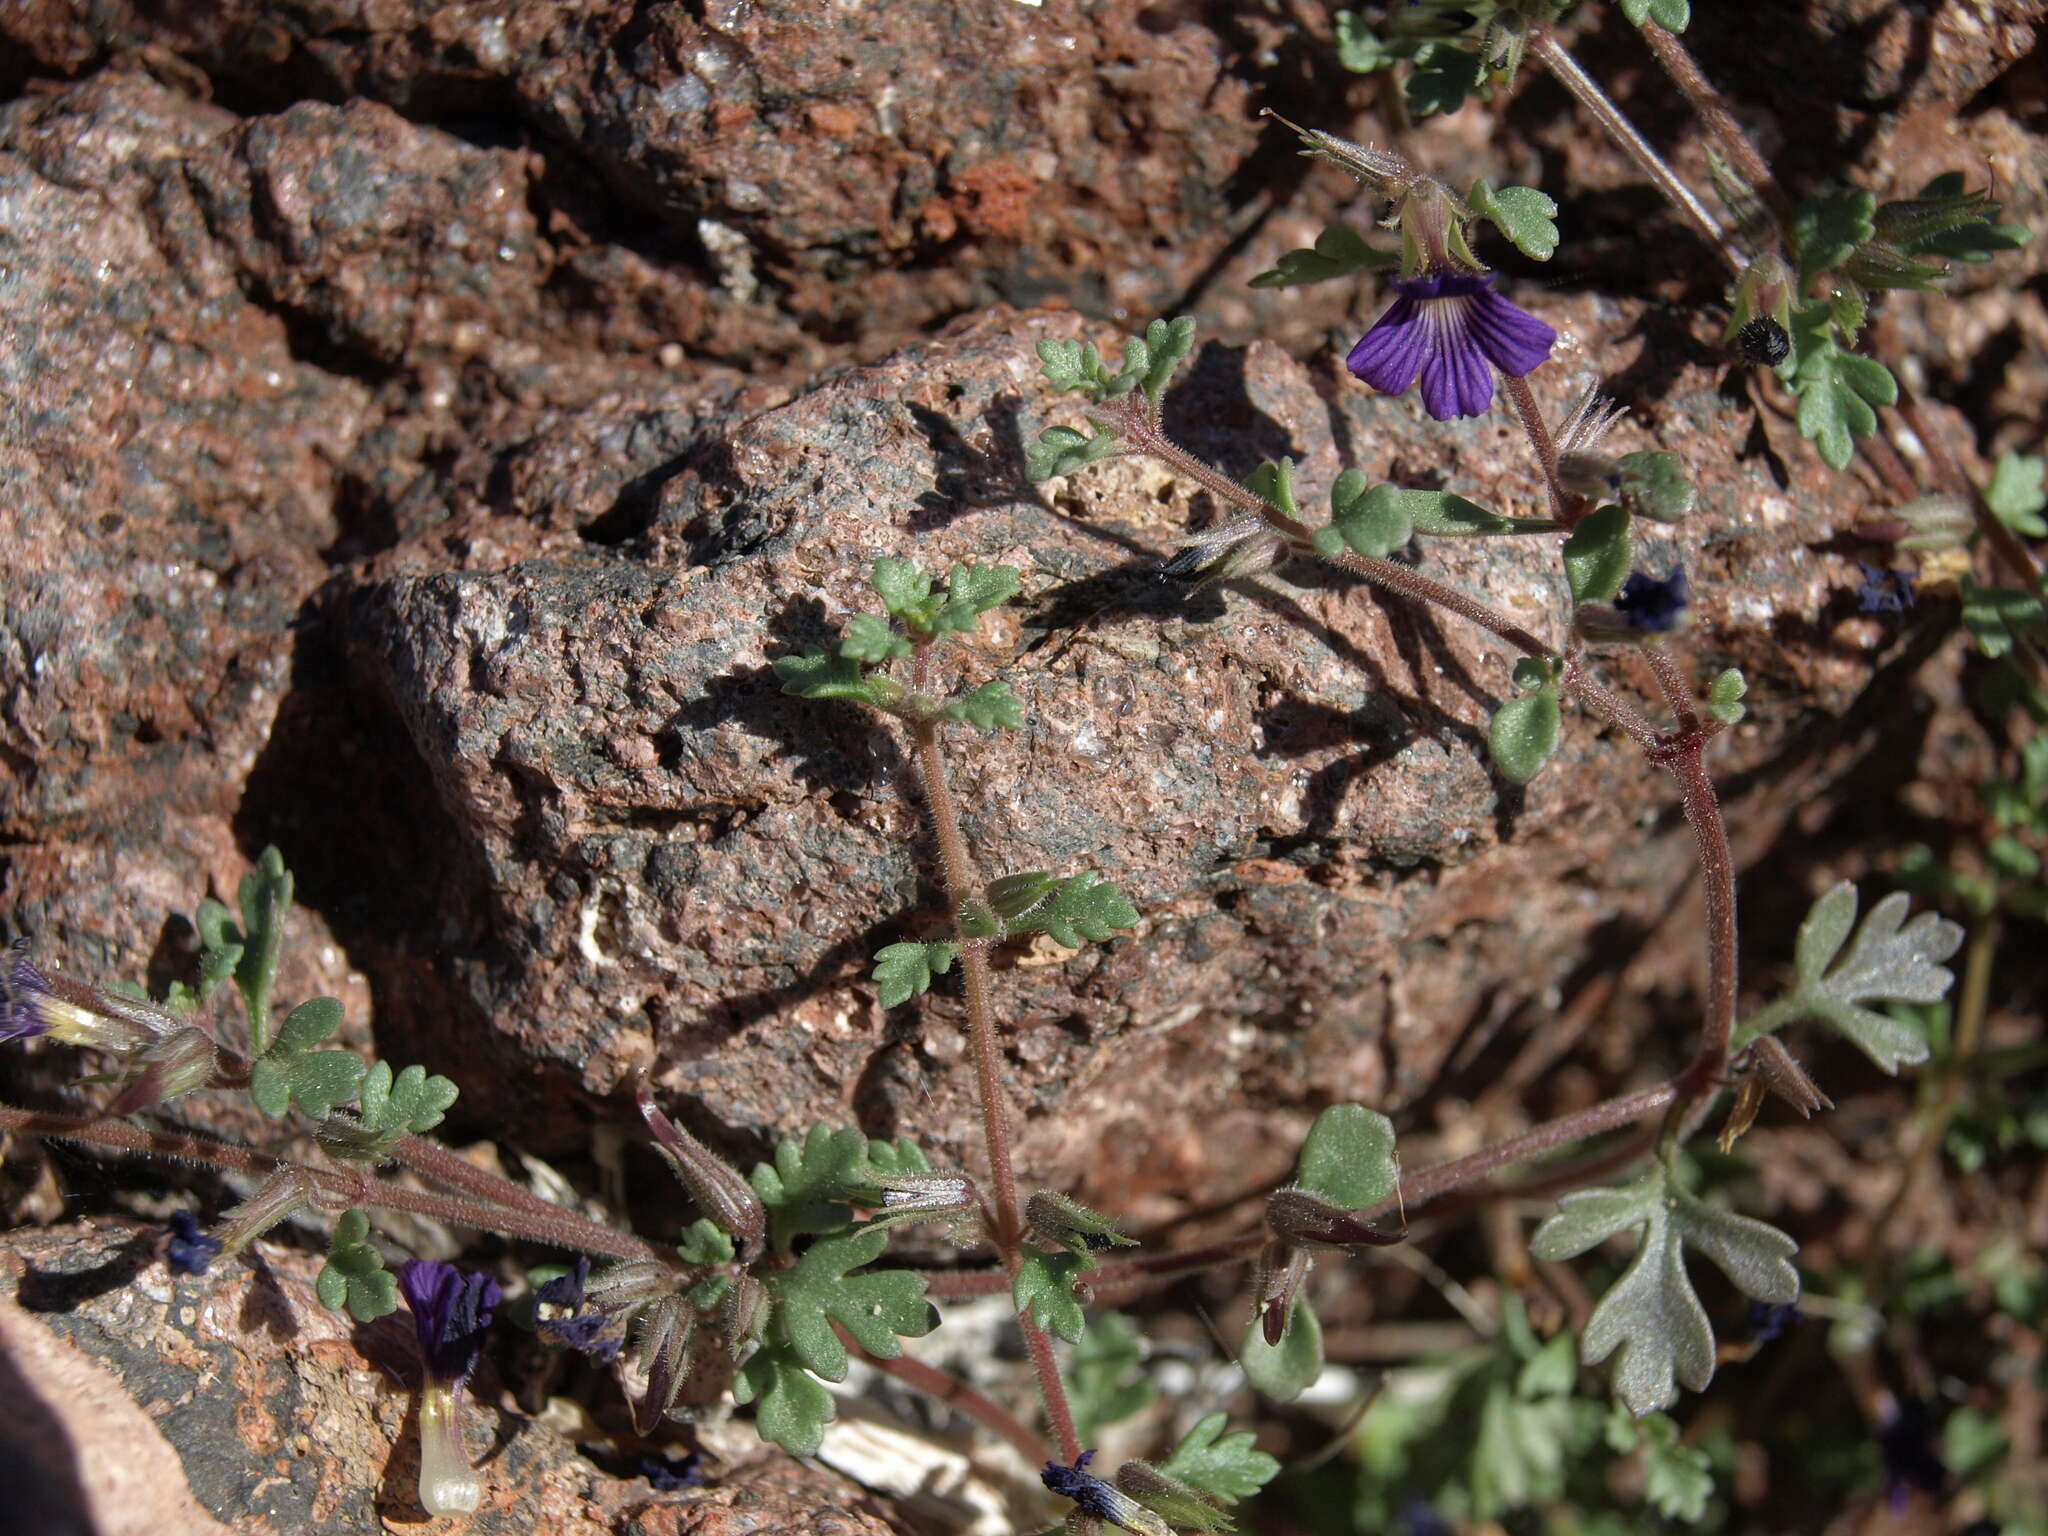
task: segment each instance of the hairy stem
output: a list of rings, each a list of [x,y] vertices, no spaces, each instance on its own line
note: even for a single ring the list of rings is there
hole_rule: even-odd
[[[1684,1077],[1687,1098],[1699,1098],[1716,1090],[1724,1073],[1732,1041],[1738,999],[1736,897],[1732,855],[1718,801],[1703,764],[1704,740],[1680,753],[1669,765],[1679,784],[1686,816],[1695,836],[1704,886],[1708,947],[1708,989],[1707,1010],[1700,1046]]]
[[[1593,118],[1716,252],[1732,272],[1739,274],[1747,264],[1723,226],[1640,133],[1594,79],[1583,71],[1566,48],[1549,32],[1537,32],[1528,49]]]
[[[1557,447],[1526,378],[1503,375],[1501,380],[1503,389],[1519,417],[1545,479],[1552,517],[1568,523],[1570,516],[1570,504],[1559,476]]]
[[[254,1150],[188,1132],[157,1130],[103,1117],[65,1115],[0,1107],[0,1132],[18,1132],[154,1156],[191,1161],[234,1171],[269,1174],[286,1167],[300,1172],[325,1202],[402,1210],[509,1237],[521,1238],[571,1250],[627,1259],[661,1257],[654,1246],[562,1208],[540,1202],[543,1209],[515,1209],[494,1201],[405,1189],[367,1173],[310,1167],[271,1157]]]
[[[844,1344],[877,1370],[895,1378],[956,1410],[1014,1446],[1027,1461],[1035,1464],[1048,1460],[1049,1448],[1044,1440],[990,1398],[960,1379],[923,1362],[908,1357],[884,1358],[868,1352],[841,1325],[832,1325]]]
[[[1653,21],[1638,28],[1642,37],[1718,145],[1729,166],[1760,196],[1781,228],[1789,227],[1794,208],[1769,166],[1741,128],[1720,91],[1711,83],[1680,39]]]

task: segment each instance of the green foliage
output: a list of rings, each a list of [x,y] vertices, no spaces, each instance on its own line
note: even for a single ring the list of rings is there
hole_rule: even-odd
[[[683,1240],[677,1247],[678,1254],[686,1264],[709,1267],[730,1263],[735,1259],[736,1249],[733,1236],[709,1217],[698,1217],[686,1230]]]
[[[907,640],[895,633],[887,620],[873,614],[861,613],[850,617],[843,631],[839,649],[840,656],[862,663],[882,663],[908,656],[912,648]]]
[[[1964,174],[1952,171],[1932,179],[1916,199],[1888,202],[1877,209],[1875,224],[1877,241],[1907,258],[1922,256],[1978,263],[2027,244],[2032,234],[2024,225],[1997,222],[2002,208],[1986,191],[1966,191]]]
[[[1122,397],[1137,387],[1156,405],[1176,368],[1192,349],[1195,320],[1185,316],[1170,320],[1153,320],[1142,338],[1126,338],[1121,368],[1112,374],[1093,343],[1047,340],[1037,344],[1044,379],[1057,391],[1077,390],[1097,401]]]
[[[822,1444],[824,1426],[836,1416],[832,1395],[804,1368],[786,1339],[765,1344],[740,1367],[734,1382],[734,1400],[742,1406],[756,1402],[755,1425],[762,1438],[797,1456],[813,1456]]]
[[[1413,55],[1414,64],[1405,86],[1405,93],[1410,111],[1418,117],[1457,111],[1477,87],[1483,67],[1480,56],[1455,42],[1440,40],[1423,44]]]
[[[323,1304],[336,1311],[345,1308],[357,1322],[368,1323],[394,1312],[397,1306],[396,1279],[384,1267],[381,1255],[369,1239],[369,1221],[361,1209],[345,1210],[336,1221],[328,1255],[316,1281],[316,1291]]]
[[[1355,73],[1368,73],[1390,66],[1400,55],[1374,33],[1364,18],[1354,12],[1338,11],[1334,19],[1337,54],[1341,66]]]
[[[1092,1256],[1081,1257],[1071,1252],[1050,1253],[1027,1247],[1012,1285],[1013,1308],[1021,1316],[1028,1310],[1036,1323],[1072,1344],[1080,1343],[1086,1327],[1086,1310],[1072,1292],[1077,1277],[1095,1263]]]
[[[1377,1206],[1393,1196],[1398,1178],[1394,1128],[1385,1115],[1356,1104],[1340,1104],[1322,1110],[1302,1146],[1295,1184],[1337,1205],[1353,1210]]]
[[[996,680],[985,683],[970,693],[947,704],[940,712],[947,719],[968,724],[985,733],[1001,729],[1017,729],[1024,723],[1023,705],[1006,682]]]
[[[1747,691],[1746,679],[1739,669],[1729,668],[1717,675],[1710,686],[1708,694],[1708,711],[1713,718],[1727,725],[1738,723],[1746,714],[1746,706],[1741,702]]]
[[[458,1087],[446,1077],[428,1074],[420,1065],[409,1066],[395,1076],[388,1063],[376,1062],[361,1079],[357,1113],[331,1116],[320,1129],[320,1138],[345,1156],[375,1160],[388,1156],[404,1134],[423,1134],[439,1124],[458,1096]]]
[[[2008,453],[2001,456],[1984,494],[1986,504],[1999,521],[2018,535],[2029,538],[2048,538],[2048,524],[2040,515],[2048,502],[2048,494],[2044,494],[2044,462],[2042,458]]]
[[[898,1337],[921,1337],[938,1324],[935,1310],[925,1298],[925,1278],[910,1271],[889,1270],[855,1273],[879,1258],[888,1243],[887,1231],[870,1229],[845,1236],[821,1239],[805,1251],[793,1268],[768,1273],[762,1280],[775,1304],[774,1322],[801,1365],[828,1381],[844,1381],[849,1357],[832,1324],[837,1323],[872,1355],[894,1359],[902,1353]]]
[[[1836,319],[1827,302],[1811,301],[1794,306],[1791,325],[1792,353],[1777,370],[1799,400],[1797,420],[1802,434],[1815,442],[1824,461],[1837,470],[1845,468],[1854,453],[1853,439],[1868,436],[1877,428],[1874,407],[1896,403],[1897,383],[1883,364],[1843,349],[1836,340]]]
[[[205,1002],[222,982],[232,977],[243,998],[252,1053],[261,1055],[270,1044],[270,1000],[281,949],[284,924],[293,899],[294,882],[277,847],[265,847],[254,870],[240,880],[237,896],[241,920],[239,928],[227,906],[210,898],[201,902],[194,920],[202,942],[199,1000]]]
[[[865,672],[859,663],[844,654],[815,652],[776,658],[773,665],[785,694],[812,699],[846,699],[887,710],[901,701],[903,690],[888,677]]]
[[[958,944],[951,941],[937,942],[902,942],[890,944],[877,952],[873,972],[878,991],[878,1000],[885,1009],[895,1007],[928,989],[935,975],[942,975],[949,971],[958,954]]]
[[[1715,1342],[1707,1316],[1692,1288],[1682,1255],[1687,1245],[1705,1254],[1747,1295],[1764,1302],[1790,1303],[1799,1297],[1799,1277],[1789,1261],[1797,1244],[1765,1223],[1713,1208],[1679,1188],[1660,1164],[1632,1184],[1567,1194],[1531,1240],[1531,1253],[1549,1262],[1568,1260],[1624,1230],[1640,1230],[1635,1260],[1594,1309],[1581,1340],[1581,1358],[1591,1366],[1618,1352],[1612,1383],[1619,1398],[1638,1416],[1672,1404],[1681,1385],[1697,1392],[1713,1377]]]
[[[1044,430],[1026,452],[1026,475],[1029,482],[1036,484],[1071,473],[1114,456],[1120,451],[1120,440],[1117,434],[1090,418],[1091,433],[1085,434],[1069,427],[1053,427]]]
[[[1798,256],[1798,270],[1802,287],[1820,274],[1844,266],[1859,247],[1874,237],[1876,200],[1870,192],[1852,187],[1830,189],[1804,198],[1796,209],[1789,234]]]
[[[1254,1315],[1240,1347],[1239,1362],[1249,1383],[1263,1395],[1278,1402],[1291,1401],[1309,1388],[1321,1374],[1324,1359],[1321,1326],[1312,1307],[1304,1297],[1293,1303],[1280,1343],[1271,1346],[1265,1340],[1263,1318]]]
[[[1140,916],[1116,886],[1092,871],[1084,871],[1064,880],[1050,896],[1004,924],[1005,937],[1043,931],[1065,948],[1077,948],[1085,941],[1106,942],[1114,932],[1135,927]]]
[[[1300,512],[1293,486],[1293,460],[1283,457],[1279,461],[1264,461],[1246,477],[1243,483],[1252,493],[1289,516],[1299,518]]]
[[[1562,545],[1562,557],[1574,603],[1606,601],[1617,595],[1634,562],[1629,512],[1619,505],[1602,506],[1582,519]]]
[[[802,1234],[836,1232],[851,1222],[850,1205],[890,1174],[931,1171],[922,1153],[910,1140],[871,1141],[856,1129],[814,1125],[801,1145],[790,1139],[778,1143],[773,1162],[756,1164],[748,1181],[771,1216],[777,1253],[788,1253],[791,1240]]]
[[[1857,927],[1858,900],[1854,885],[1844,880],[1825,893],[1812,905],[1796,936],[1793,987],[1737,1033],[1740,1042],[1797,1019],[1815,1018],[1845,1036],[1886,1073],[1927,1059],[1926,1040],[1908,1026],[1864,1005],[1876,1001],[1934,1003],[1947,993],[1953,975],[1941,964],[1959,948],[1964,930],[1933,912],[1923,912],[1907,923],[1908,896],[1898,891],[1880,900]]]
[[[1668,451],[1644,450],[1623,455],[1618,461],[1622,470],[1619,498],[1622,506],[1632,513],[1663,523],[1675,523],[1691,512],[1696,502],[1696,491],[1679,456]]]
[[[1465,203],[1474,215],[1493,224],[1522,254],[1543,262],[1554,256],[1559,240],[1555,219],[1558,207],[1553,199],[1534,188],[1513,185],[1495,191],[1484,178],[1475,183]]]
[[[1651,21],[1673,33],[1682,33],[1690,23],[1690,0],[1621,0],[1621,7],[1627,19],[1639,28]]]
[[[1140,1331],[1134,1321],[1122,1313],[1107,1311],[1100,1313],[1069,1355],[1065,1375],[1069,1398],[1079,1437],[1085,1445],[1097,1442],[1104,1427],[1139,1414],[1156,1399],[1156,1388],[1142,1372],[1143,1354]]]
[[[913,637],[927,640],[951,633],[972,633],[981,615],[1007,601],[1019,591],[1019,572],[1008,566],[956,565],[949,571],[944,592],[935,590],[931,576],[909,560],[883,556],[875,561],[871,583],[892,616],[903,623]]]
[[[1220,1412],[1203,1417],[1183,1436],[1161,1468],[1169,1476],[1230,1504],[1250,1497],[1279,1473],[1279,1462],[1256,1449],[1251,1431],[1226,1432],[1227,1415]]]
[[[1278,288],[1316,283],[1397,265],[1399,253],[1372,246],[1348,224],[1334,224],[1325,228],[1317,237],[1312,248],[1300,248],[1284,253],[1275,266],[1252,277],[1249,285],[1255,288]],[[1340,50],[1342,34],[1342,19],[1340,15]]]
[[[1489,728],[1489,753],[1498,771],[1512,783],[1525,784],[1535,777],[1555,751],[1559,739],[1561,720],[1556,676],[1549,665],[1526,658],[1516,667],[1516,684],[1530,691],[1503,703],[1495,712]]]
[[[1641,1422],[1645,1447],[1644,1496],[1651,1508],[1665,1517],[1696,1525],[1703,1519],[1715,1485],[1707,1452],[1681,1443],[1677,1424],[1664,1414],[1651,1414]]]
[[[1348,469],[1339,475],[1331,491],[1332,523],[1314,531],[1315,550],[1327,558],[1334,558],[1345,546],[1368,558],[1384,558],[1407,543],[1414,529],[1406,509],[1400,504],[1394,487],[1387,485],[1370,486],[1364,474]]]
[[[1981,587],[1965,576],[1963,583],[1962,621],[1985,656],[1995,659],[2008,656],[2019,638],[2043,623],[2044,611],[2041,600],[2031,592],[2014,589]]]
[[[348,1051],[319,1051],[311,1048],[332,1034],[342,1021],[342,1006],[333,998],[315,998],[299,1005],[283,1022],[267,1052],[251,1064],[250,1095],[260,1110],[274,1117],[285,1115],[294,1100],[302,1111],[316,1118],[323,1117],[355,1096],[366,1074],[363,1059]]]
[[[1448,492],[1384,487],[1391,492],[1394,505],[1416,533],[1432,536],[1466,537],[1551,532],[1559,525],[1548,519],[1514,519],[1497,514],[1463,497]]]

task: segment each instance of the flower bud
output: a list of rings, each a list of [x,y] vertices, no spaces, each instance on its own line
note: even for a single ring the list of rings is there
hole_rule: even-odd
[[[1109,1219],[1087,1209],[1064,1195],[1042,1190],[1033,1194],[1026,1203],[1026,1222],[1033,1235],[1055,1246],[1066,1249],[1092,1266],[1094,1254],[1105,1248],[1120,1246],[1137,1246],[1136,1241],[1123,1235]]]
[[[657,1304],[644,1318],[636,1348],[647,1379],[647,1392],[633,1403],[634,1422],[639,1434],[648,1435],[666,1419],[689,1372],[698,1316],[681,1295],[671,1295]]]
[[[1350,1213],[1302,1189],[1284,1189],[1275,1192],[1268,1200],[1266,1219],[1270,1230],[1285,1243],[1314,1247],[1348,1249],[1363,1246],[1394,1246],[1406,1240],[1406,1229],[1394,1233],[1354,1218]]]
[[[1932,551],[1962,547],[1975,527],[1970,505],[1963,497],[1950,494],[1934,494],[1912,500],[1897,508],[1893,516],[1905,525],[1907,531],[1895,541],[1904,550]]]
[[[217,1055],[214,1041],[202,1030],[187,1025],[146,1048],[137,1059],[138,1066],[108,1110],[112,1116],[125,1116],[207,1086],[217,1071]]]
[[[1254,1267],[1253,1288],[1263,1336],[1268,1346],[1277,1348],[1283,1339],[1298,1296],[1311,1264],[1309,1252],[1284,1241],[1276,1240],[1263,1247]]]
[[[676,1174],[711,1219],[738,1240],[743,1260],[759,1254],[767,1232],[766,1210],[745,1178],[698,1140],[675,1125],[655,1104],[644,1080],[636,1087],[636,1103],[656,1141],[657,1150],[668,1160]]]
[[[271,1175],[255,1193],[223,1214],[218,1232],[224,1254],[233,1254],[273,1227],[312,1205],[312,1192],[306,1175],[298,1169],[282,1168]]]
[[[872,1227],[890,1227],[940,1221],[954,1226],[979,1220],[982,1210],[975,1180],[962,1173],[921,1173],[896,1175],[878,1180],[869,1192],[874,1198],[860,1202],[875,1207],[868,1224]]]

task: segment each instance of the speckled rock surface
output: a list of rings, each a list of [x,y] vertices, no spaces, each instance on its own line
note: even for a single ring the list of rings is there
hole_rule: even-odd
[[[80,1480],[95,1496],[76,1501],[100,1523],[76,1531],[198,1533],[232,1530],[239,1536],[349,1536],[435,1524],[417,1504],[416,1342],[406,1314],[359,1326],[322,1306],[312,1290],[318,1259],[268,1246],[260,1263],[234,1262],[205,1278],[174,1275],[153,1254],[150,1234],[85,1224],[0,1236],[0,1326],[9,1345],[0,1368],[15,1371],[28,1402],[70,1403],[103,1378],[64,1357],[99,1366],[146,1414],[136,1426],[65,1420],[31,1446],[15,1434],[37,1423],[32,1413],[12,1410],[0,1432],[0,1454],[77,1455],[91,1468],[95,1438],[128,1433],[170,1486],[109,1486],[104,1478]],[[486,1364],[471,1386],[467,1444],[483,1478],[483,1505],[460,1528],[477,1536],[609,1536],[767,1536],[771,1533],[882,1536],[891,1529],[858,1487],[771,1451],[719,1469],[710,1486],[660,1493],[645,1478],[608,1475],[556,1432],[513,1408]],[[68,1518],[59,1481],[52,1517]],[[34,1528],[58,1536],[62,1524]]]

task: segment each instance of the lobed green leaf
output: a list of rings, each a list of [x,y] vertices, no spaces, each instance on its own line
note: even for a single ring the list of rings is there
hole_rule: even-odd
[[[1621,0],[1621,6],[1625,16],[1632,24],[1640,28],[1650,21],[1673,33],[1682,33],[1690,23],[1690,0]]]
[[[903,1269],[856,1273],[881,1255],[889,1242],[886,1230],[870,1228],[847,1236],[821,1239],[803,1253],[793,1268],[769,1274],[763,1281],[776,1304],[772,1327],[780,1329],[798,1363],[828,1381],[844,1381],[849,1361],[846,1348],[835,1330],[835,1323],[877,1358],[898,1358],[902,1352],[898,1337],[921,1337],[937,1326],[937,1313],[925,1296],[925,1277]]]
[[[740,1405],[756,1404],[755,1425],[761,1437],[797,1456],[812,1456],[821,1447],[825,1425],[834,1419],[836,1412],[832,1395],[802,1367],[786,1340],[763,1345],[740,1368],[734,1382],[734,1398]]]
[[[397,1310],[397,1281],[384,1267],[381,1254],[369,1240],[369,1221],[361,1209],[346,1209],[336,1221],[328,1255],[316,1281],[316,1291],[323,1304],[334,1310],[346,1309],[357,1322],[369,1323]]]
[[[1249,286],[1256,288],[1276,288],[1312,284],[1398,265],[1399,253],[1370,245],[1356,230],[1344,223],[1327,226],[1317,237],[1312,248],[1298,248],[1284,253],[1273,268],[1260,272],[1250,279]]]
[[[1926,1040],[1897,1020],[1863,1005],[1876,1001],[1934,1003],[1946,995],[1954,976],[1942,963],[1955,953],[1964,935],[1960,926],[1930,911],[1905,921],[1911,899],[1903,892],[1893,892],[1874,905],[1850,938],[1859,905],[1854,885],[1844,880],[1815,901],[1800,928],[1795,944],[1795,983],[1792,991],[1770,1007],[1780,1021],[1815,1018],[1845,1036],[1886,1073],[1928,1059]]]
[[[1802,287],[1820,274],[1843,266],[1861,245],[1875,237],[1875,197],[1861,188],[1833,188],[1807,197],[1796,208],[1789,234],[1797,253]]]
[[[1220,1412],[1205,1416],[1185,1434],[1161,1468],[1169,1475],[1226,1502],[1235,1503],[1251,1496],[1277,1475],[1281,1467],[1277,1460],[1256,1449],[1251,1431],[1226,1432],[1227,1415]]]
[[[2040,515],[2048,503],[2048,494],[2044,494],[2044,460],[2040,457],[2006,453],[1997,462],[1990,482],[1984,492],[1985,502],[1994,515],[2017,535],[2029,538],[2048,538],[2048,524]]]
[[[1466,205],[1477,216],[1493,224],[1519,251],[1535,260],[1549,261],[1560,242],[1555,221],[1557,203],[1534,187],[1510,186],[1495,191],[1483,178],[1474,184]]]
[[[908,656],[912,648],[908,641],[895,633],[888,620],[873,614],[862,613],[851,616],[845,626],[839,648],[840,655],[858,662],[881,663]]]
[[[1065,948],[1077,948],[1085,941],[1106,942],[1114,932],[1136,926],[1140,915],[1116,887],[1092,871],[1084,871],[1063,881],[1048,900],[1005,922],[1006,937],[1043,931]]]
[[[985,733],[1000,729],[1015,729],[1021,727],[1025,718],[1022,704],[1005,681],[996,680],[985,683],[971,693],[949,703],[940,712],[945,718],[969,724]]]
[[[1457,111],[1477,87],[1484,66],[1480,56],[1448,40],[1435,40],[1422,45],[1415,53],[1413,66],[1404,89],[1410,111],[1418,117]]]
[[[958,953],[958,945],[951,941],[925,943],[905,942],[890,944],[877,952],[873,974],[878,990],[878,1000],[884,1008],[893,1008],[929,989],[935,975],[943,975],[950,969]]]
[[[1050,1253],[1027,1247],[1012,1285],[1013,1308],[1020,1317],[1028,1311],[1034,1322],[1072,1344],[1080,1343],[1086,1327],[1086,1310],[1072,1292],[1077,1277],[1086,1266],[1083,1260],[1070,1252]]]

